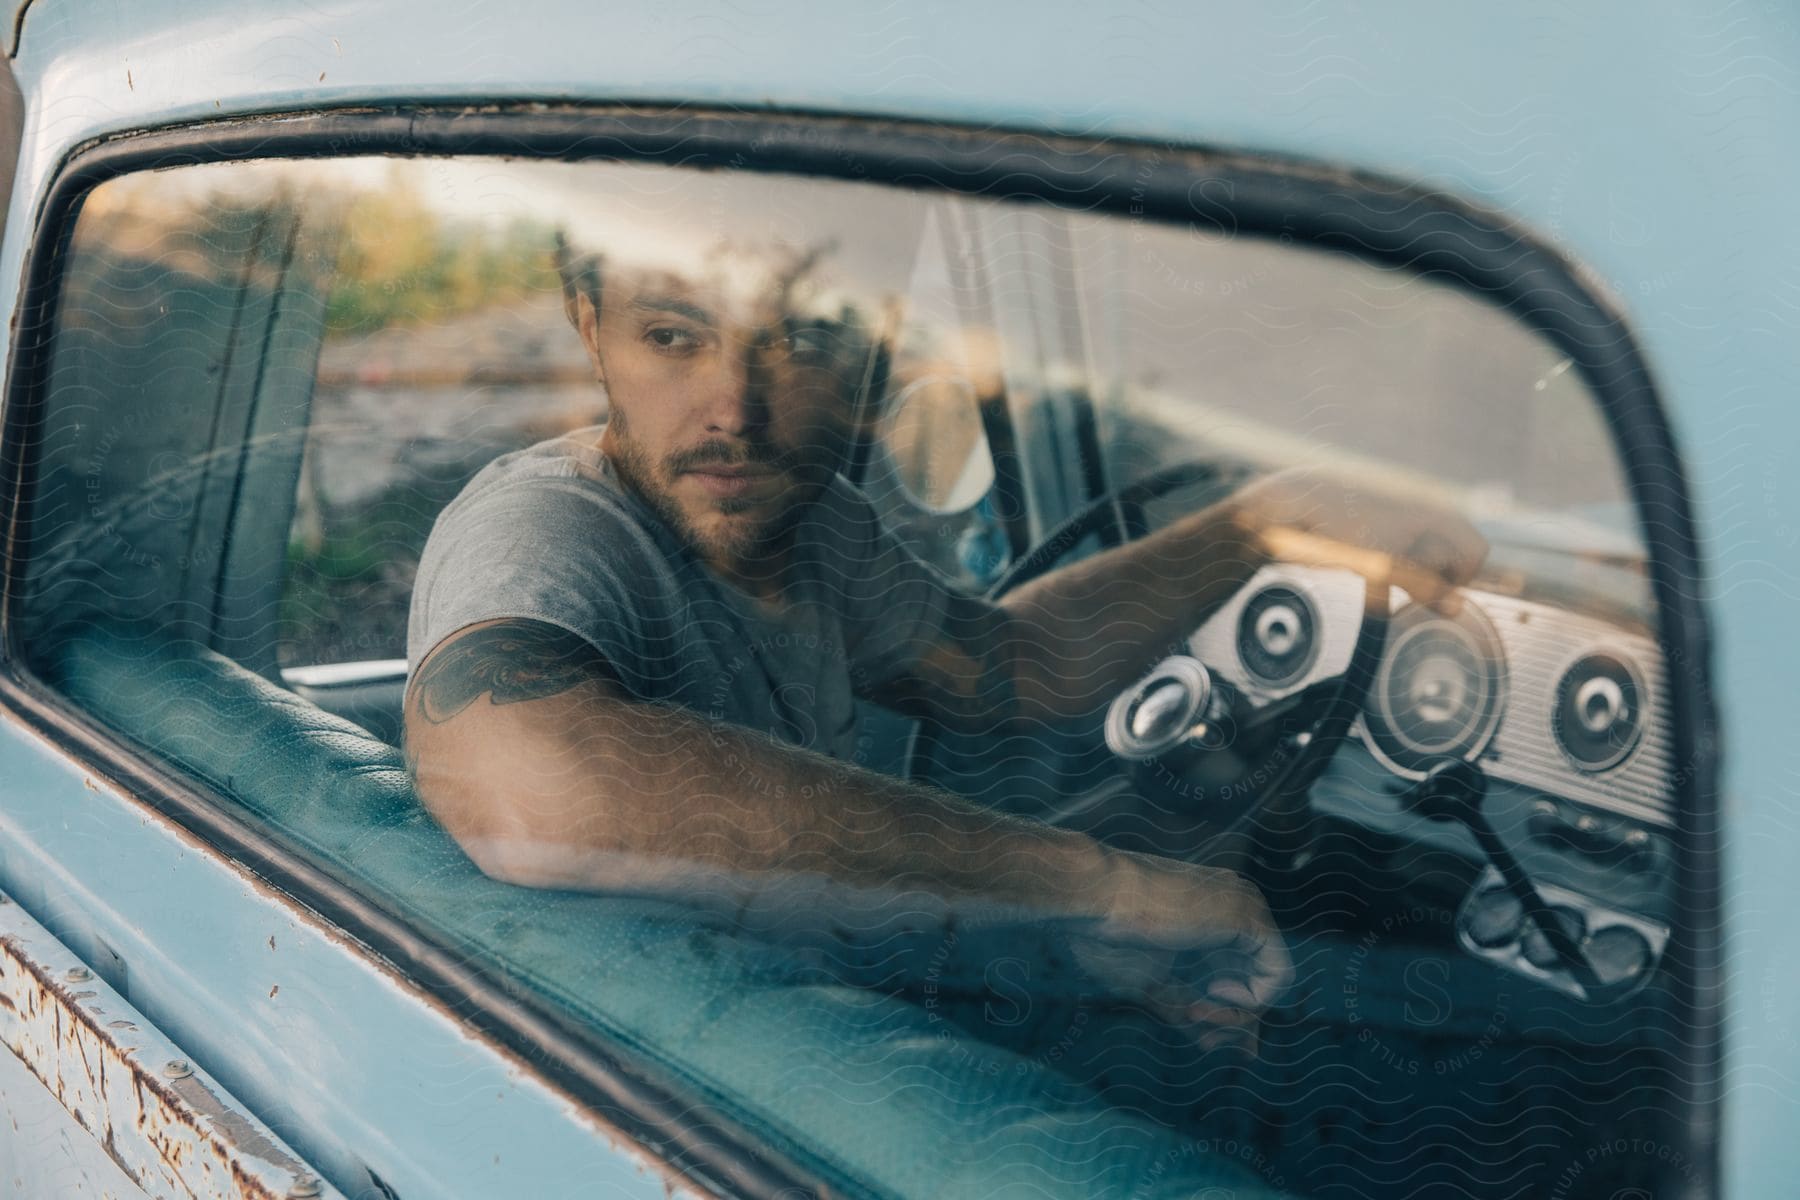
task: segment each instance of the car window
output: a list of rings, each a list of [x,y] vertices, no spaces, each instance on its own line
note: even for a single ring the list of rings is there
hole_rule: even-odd
[[[979,1194],[1028,1184],[1052,1195],[1391,1195],[1616,1195],[1676,1178],[1667,1156],[1589,1152],[1641,1133],[1638,1102],[1670,1071],[1674,766],[1639,521],[1592,389],[1553,340],[1458,282],[1283,235],[828,179],[638,163],[365,156],[192,165],[111,178],[84,199],[58,273],[15,624],[31,668],[88,716],[216,793],[361,894],[678,1092],[704,1101],[853,1194]]]

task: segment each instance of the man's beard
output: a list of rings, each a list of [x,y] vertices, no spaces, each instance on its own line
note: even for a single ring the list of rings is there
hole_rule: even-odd
[[[647,504],[675,537],[686,547],[704,559],[745,564],[756,554],[771,548],[794,526],[806,502],[816,489],[797,486],[794,480],[806,473],[794,471],[793,464],[774,456],[745,458],[721,443],[710,443],[668,456],[659,475],[640,446],[633,440],[622,412],[609,415],[611,458],[623,481]],[[704,465],[743,465],[751,463],[778,471],[789,483],[788,502],[766,519],[725,522],[723,528],[703,532],[672,496],[671,485],[684,472]],[[713,502],[713,511],[725,516],[735,516],[757,508],[757,501],[727,496]]]

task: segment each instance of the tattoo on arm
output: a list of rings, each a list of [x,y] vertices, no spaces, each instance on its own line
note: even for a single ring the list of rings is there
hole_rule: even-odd
[[[446,722],[487,694],[495,705],[549,698],[596,678],[613,679],[604,657],[589,642],[557,626],[533,620],[510,620],[464,632],[434,651],[416,674],[411,688],[417,713],[432,725]]]

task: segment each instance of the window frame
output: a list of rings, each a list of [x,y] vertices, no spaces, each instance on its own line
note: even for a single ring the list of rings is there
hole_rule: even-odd
[[[478,106],[379,106],[261,115],[152,128],[75,147],[56,170],[38,208],[9,362],[0,445],[0,500],[8,555],[0,589],[0,706],[222,854],[242,864],[403,970],[410,982],[702,1185],[756,1197],[836,1190],[813,1166],[761,1141],[738,1121],[646,1076],[628,1057],[544,1004],[521,997],[332,877],[229,800],[101,725],[25,668],[13,612],[28,548],[23,541],[61,262],[86,193],[119,174],[160,167],[250,159],[392,154],[416,157],[455,155],[639,161],[802,175],[1071,207],[1163,222],[1202,220],[1221,231],[1303,242],[1452,283],[1496,305],[1567,353],[1599,402],[1645,538],[1675,752],[1678,855],[1674,930],[1668,957],[1681,1032],[1682,1103],[1663,1132],[1716,1188],[1722,998],[1717,721],[1710,684],[1710,637],[1700,588],[1702,562],[1683,464],[1649,368],[1620,309],[1578,265],[1513,219],[1450,196],[1365,172],[1282,158],[1175,145],[816,113],[517,102]]]

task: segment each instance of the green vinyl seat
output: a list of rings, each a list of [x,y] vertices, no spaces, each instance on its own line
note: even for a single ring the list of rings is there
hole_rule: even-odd
[[[912,1001],[834,980],[815,960],[799,965],[770,945],[668,901],[516,887],[484,876],[415,798],[399,750],[211,651],[150,636],[90,631],[62,641],[53,657],[55,682],[88,711],[279,828],[326,868],[456,952],[486,960],[743,1121],[758,1135],[820,1166],[856,1192],[898,1196],[1174,1197],[1227,1188],[1236,1197],[1272,1196],[1246,1168],[1160,1125],[1108,1106],[1095,1092],[1031,1058],[976,1039]]]

